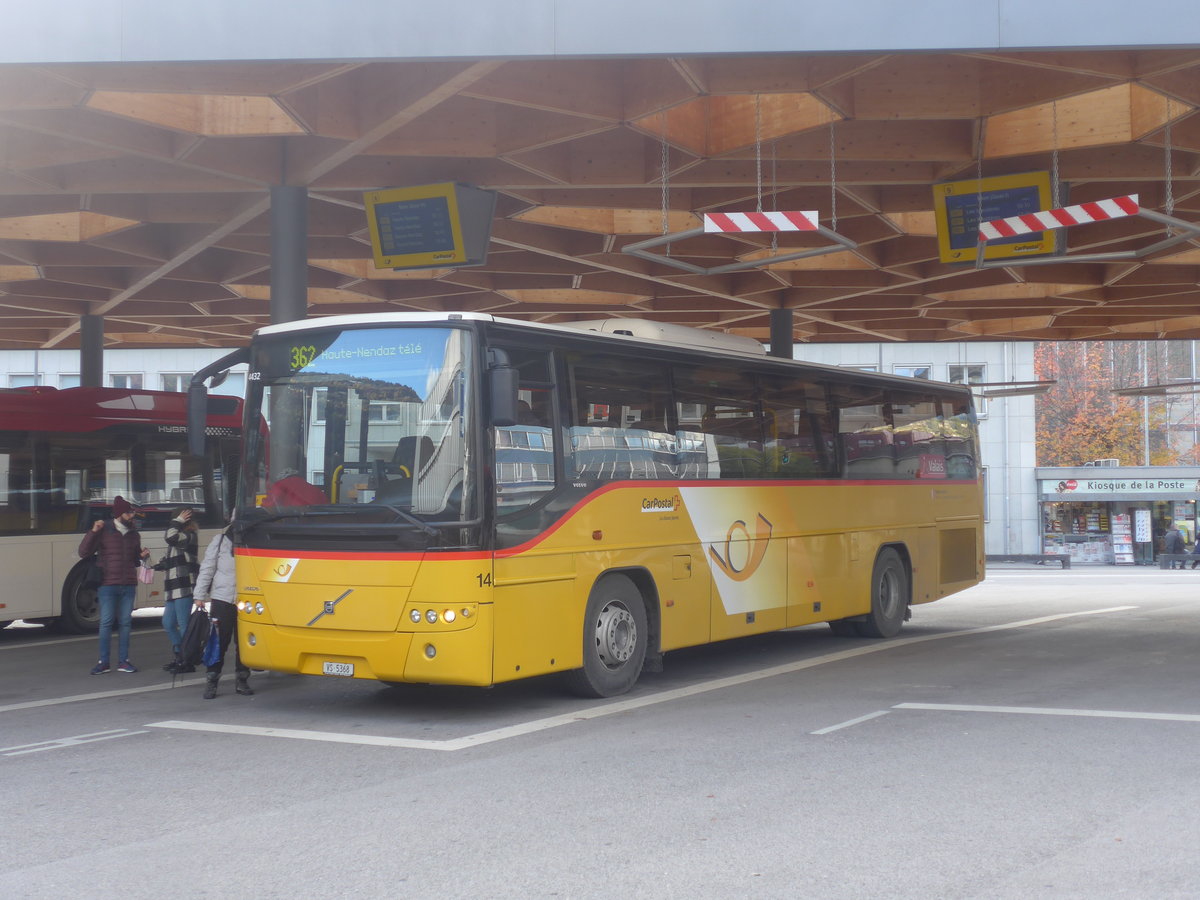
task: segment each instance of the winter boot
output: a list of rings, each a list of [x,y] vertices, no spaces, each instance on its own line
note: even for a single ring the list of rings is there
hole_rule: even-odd
[[[235,690],[237,694],[249,696],[254,694],[248,683],[249,674],[237,674],[235,684]]]
[[[217,694],[217,687],[220,676],[219,672],[209,672],[206,676],[206,684],[202,699],[209,700],[214,699]]]

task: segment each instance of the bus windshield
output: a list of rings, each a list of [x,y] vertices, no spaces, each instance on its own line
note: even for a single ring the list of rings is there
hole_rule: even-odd
[[[474,467],[470,442],[472,334],[461,328],[398,326],[281,334],[261,339],[252,361],[246,420],[265,423],[248,436],[241,507],[248,522],[284,519],[293,527],[310,518],[317,524],[393,525],[427,531],[429,522],[463,522],[475,516]]]

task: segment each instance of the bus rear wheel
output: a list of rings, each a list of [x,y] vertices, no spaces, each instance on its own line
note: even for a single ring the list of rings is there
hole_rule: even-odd
[[[593,588],[585,612],[583,635],[583,667],[567,674],[568,683],[572,690],[582,696],[599,698],[613,696],[627,692],[637,680],[641,672],[647,651],[648,627],[644,601],[640,592],[631,579],[621,574],[610,574],[600,579]]]
[[[61,613],[54,623],[56,630],[67,633],[77,634],[98,633],[100,616],[97,587],[85,584],[87,564],[79,564],[68,576],[63,588]]]
[[[886,547],[879,554],[874,565],[871,583],[871,612],[856,627],[863,637],[884,638],[895,636],[900,631],[908,612],[910,589],[907,571],[897,551]]]

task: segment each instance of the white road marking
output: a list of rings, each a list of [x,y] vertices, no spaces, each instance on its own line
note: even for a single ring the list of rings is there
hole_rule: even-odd
[[[687,698],[875,653],[887,651],[925,642],[1014,629],[1083,616],[1133,610],[1137,606],[1119,606],[1107,608],[1066,613],[971,629],[905,638],[856,647],[817,657],[638,697],[606,703],[566,713],[443,741],[397,738],[383,736],[217,724],[171,720],[145,725],[151,727],[354,744],[448,751],[455,751],[531,734],[575,723]]]
[[[0,713],[79,702],[168,690],[202,683],[203,678],[180,678],[174,682],[122,689],[38,700],[0,706]]]
[[[57,749],[61,749],[99,741],[150,733],[144,730],[131,731],[126,729],[118,729],[50,740],[36,743],[5,748],[0,748],[0,755],[12,756]]]
[[[861,723],[887,714],[890,710],[882,710],[871,713],[831,726],[811,732],[812,735],[824,735],[845,728],[851,727]]]
[[[939,711],[992,713],[1056,716],[1189,722],[1200,722],[1200,714],[1184,714],[1081,709],[996,706],[957,704],[904,703],[895,705],[892,709],[909,709]]]
[[[60,644],[73,643],[85,641],[90,641],[94,643],[98,640],[95,635],[84,635],[76,637],[47,640],[31,641],[25,643],[7,644],[0,645],[0,651],[7,651],[32,648],[37,648]]]
[[[304,730],[251,726],[230,725],[176,720],[167,720],[162,722],[148,723],[145,727],[281,738],[402,748],[407,749],[450,750],[461,748],[448,746],[454,741],[439,741]]]

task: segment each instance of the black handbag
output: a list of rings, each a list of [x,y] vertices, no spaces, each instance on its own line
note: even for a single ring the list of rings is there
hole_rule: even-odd
[[[180,649],[179,662],[186,666],[197,666],[201,663],[211,626],[210,616],[205,610],[194,608],[189,618],[184,634]]]

